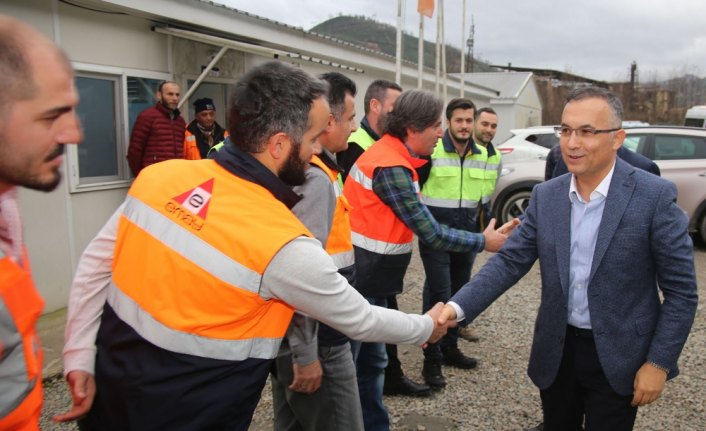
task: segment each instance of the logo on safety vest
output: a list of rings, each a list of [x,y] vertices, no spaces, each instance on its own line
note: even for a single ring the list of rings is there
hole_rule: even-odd
[[[183,209],[203,219],[206,219],[208,209],[213,189],[214,180],[213,178],[188,191],[173,198]]]

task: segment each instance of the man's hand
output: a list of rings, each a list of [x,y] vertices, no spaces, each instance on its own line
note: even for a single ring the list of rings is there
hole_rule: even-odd
[[[648,363],[644,363],[636,374],[634,381],[634,396],[631,405],[635,407],[650,404],[659,398],[664,388],[667,377],[667,373],[663,370],[659,369]]]
[[[79,419],[86,415],[90,410],[95,397],[96,391],[95,380],[93,375],[84,371],[77,370],[69,372],[66,378],[71,393],[73,404],[71,410],[65,413],[54,416],[52,421],[59,422],[66,422]]]
[[[429,310],[425,313],[432,318],[434,322],[434,329],[428,341],[421,347],[426,347],[430,343],[435,343],[441,339],[446,333],[449,327],[455,327],[456,323],[455,319],[445,319],[443,324],[439,322],[445,306],[442,302],[438,302]]]
[[[293,373],[294,375],[292,383],[288,388],[292,391],[302,393],[309,394],[317,391],[321,384],[322,378],[322,368],[319,360],[318,359],[307,365],[303,365],[293,364]]]
[[[455,309],[451,305],[445,304],[441,313],[437,320],[440,325],[446,325],[450,321],[455,322],[457,317]]]
[[[495,227],[496,219],[492,218],[483,233],[485,237],[485,251],[495,252],[499,250],[515,227],[520,224],[520,220],[517,218],[512,219],[496,230]]]

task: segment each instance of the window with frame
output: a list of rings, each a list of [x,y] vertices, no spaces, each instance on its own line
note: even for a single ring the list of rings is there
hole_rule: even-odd
[[[550,149],[559,143],[559,138],[553,133],[549,133],[535,134],[531,135],[526,138],[527,141],[534,143],[548,149]]]
[[[84,137],[83,142],[77,146],[72,171],[71,191],[75,192],[127,186],[132,176],[125,156],[127,151],[131,129],[139,113],[156,102],[155,96],[157,88],[162,79],[139,77],[108,73],[79,71],[76,75],[75,84],[80,97],[77,113],[82,125]]]
[[[84,138],[82,143],[77,147],[79,185],[100,183],[121,180],[121,170],[118,143],[122,141],[122,135],[119,125],[119,78],[96,74],[81,74],[76,77],[76,87],[80,97],[77,113],[83,128]]]
[[[706,157],[706,139],[696,136],[674,135],[655,135],[655,160],[673,160],[698,159]]]
[[[626,136],[623,142],[623,146],[629,150],[644,155],[645,151],[646,135],[631,134]]]
[[[704,122],[705,120],[701,118],[686,118],[684,124],[684,126],[689,127],[703,128],[704,126]]]

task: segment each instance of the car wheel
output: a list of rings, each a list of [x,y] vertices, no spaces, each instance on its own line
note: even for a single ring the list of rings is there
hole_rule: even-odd
[[[706,210],[701,216],[701,218],[699,224],[699,229],[698,233],[701,240],[702,244],[706,245]]]
[[[512,219],[523,215],[529,203],[531,194],[531,190],[517,190],[507,196],[499,207],[499,217],[502,223],[498,223],[501,225]]]

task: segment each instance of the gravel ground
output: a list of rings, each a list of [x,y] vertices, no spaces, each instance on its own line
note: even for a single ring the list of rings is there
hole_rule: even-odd
[[[535,426],[541,421],[541,406],[538,392],[526,375],[533,325],[539,298],[540,283],[538,265],[532,271],[479,317],[474,324],[481,338],[477,344],[459,340],[460,347],[465,353],[480,359],[478,368],[470,371],[443,367],[448,384],[445,389],[429,398],[385,397],[385,403],[391,415],[392,430],[442,431],[451,430],[521,430]],[[701,300],[693,328],[680,360],[681,375],[668,383],[661,399],[655,403],[639,410],[635,429],[647,431],[668,430],[706,430],[706,314],[703,303],[706,296],[706,247],[701,243],[695,247],[695,259]],[[42,430],[72,430],[74,426],[52,424],[47,418],[65,409],[71,403],[64,384],[59,378],[46,380],[45,405],[42,422]],[[418,312],[421,308],[421,292],[423,280],[422,266],[416,251],[407,274],[405,291],[399,298],[400,307],[407,312]],[[412,346],[400,346],[400,357],[407,375],[420,382],[423,356],[420,348]],[[255,414],[251,431],[268,431],[272,429],[272,415],[271,398],[268,383]],[[488,256],[484,252],[476,260],[476,268],[482,266]]]

